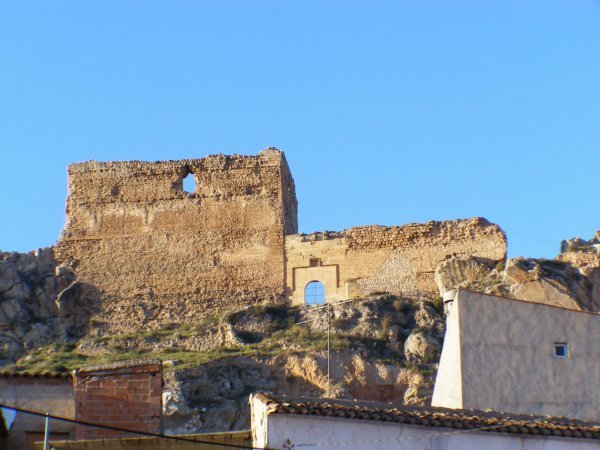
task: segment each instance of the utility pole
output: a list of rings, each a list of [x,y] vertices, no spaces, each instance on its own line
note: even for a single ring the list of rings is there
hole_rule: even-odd
[[[326,394],[329,398],[331,391],[330,375],[331,357],[331,313],[334,305],[326,304],[321,307],[317,307],[308,311],[313,312],[325,309],[327,322],[327,383]],[[319,320],[318,316],[317,318],[306,320],[296,323],[298,325],[307,323]]]
[[[366,300],[372,300],[370,299],[348,299],[341,301],[337,301],[334,303],[325,303],[324,305],[311,307],[307,313],[313,313],[325,309],[327,316],[327,386],[326,395],[329,397],[331,393],[330,374],[331,354],[331,315],[334,307],[340,306],[350,302],[355,303],[362,302]],[[322,318],[323,316],[312,319],[305,320],[295,323],[298,325],[316,321]]]
[[[331,307],[326,308],[327,320],[327,396],[329,397],[331,396],[330,385],[330,346],[331,337],[330,333],[331,323]]]

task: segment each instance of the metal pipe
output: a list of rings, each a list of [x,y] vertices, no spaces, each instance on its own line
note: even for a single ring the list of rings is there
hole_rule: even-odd
[[[330,397],[330,317],[331,307],[326,310],[327,314],[327,396]]]
[[[50,420],[49,416],[49,412],[46,412],[45,424],[44,443],[43,449],[46,450],[48,450],[49,427]]]

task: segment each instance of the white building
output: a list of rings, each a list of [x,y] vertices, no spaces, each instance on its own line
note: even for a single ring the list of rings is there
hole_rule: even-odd
[[[258,393],[250,397],[253,447],[282,449],[321,448],[397,450],[467,450],[472,449],[501,450],[517,448],[523,450],[597,450],[600,446],[600,425],[565,419],[554,419],[546,417],[520,416],[469,410],[451,410],[446,408],[394,406],[388,404],[322,399],[293,399]]]
[[[575,311],[547,305],[507,299],[463,290],[459,290],[449,309],[446,334],[431,405],[452,408],[462,408],[569,417],[585,420],[600,421],[600,314]]]

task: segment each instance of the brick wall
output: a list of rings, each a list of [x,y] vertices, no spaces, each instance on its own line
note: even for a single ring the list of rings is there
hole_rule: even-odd
[[[160,360],[141,360],[114,363],[106,365],[80,369],[74,373],[73,383],[75,398],[75,413],[78,420],[147,432],[157,433],[161,432],[162,394],[162,366]],[[77,426],[76,439],[91,439],[109,437],[134,437],[135,435],[86,426]]]

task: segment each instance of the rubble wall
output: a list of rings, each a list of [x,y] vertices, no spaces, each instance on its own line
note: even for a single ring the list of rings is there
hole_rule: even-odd
[[[256,156],[218,155],[197,159],[157,162],[87,162],[70,165],[65,227],[56,249],[57,258],[73,270],[79,281],[93,285],[100,293],[97,318],[111,329],[141,328],[162,323],[196,320],[208,312],[225,308],[233,303],[237,306],[261,300],[277,300],[283,296],[284,271],[283,254],[285,232],[297,232],[297,207],[293,181],[282,152],[269,148]],[[195,193],[183,191],[183,179],[189,174],[196,179]]]
[[[435,267],[438,263],[453,255],[472,255],[499,261],[506,257],[506,236],[498,226],[482,218],[467,219],[389,227],[379,226],[356,227],[340,232],[329,232],[290,236],[286,236],[286,291],[291,304],[300,304],[304,302],[304,288],[309,281],[320,281],[324,283],[327,301],[358,297],[379,292],[385,292],[414,298],[438,296],[434,278]],[[336,274],[335,281],[331,282],[333,270]]]

